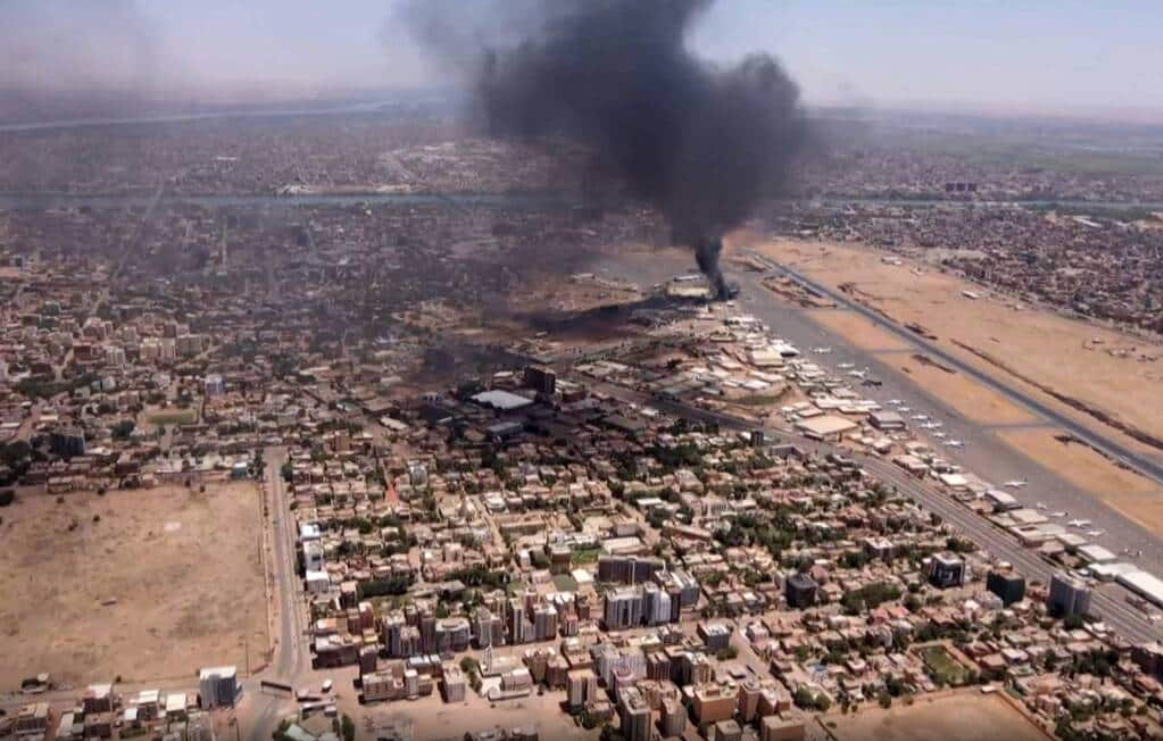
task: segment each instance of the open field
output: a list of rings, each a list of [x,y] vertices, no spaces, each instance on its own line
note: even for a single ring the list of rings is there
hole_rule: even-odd
[[[461,739],[465,733],[501,728],[522,727],[536,729],[541,737],[561,741],[597,741],[599,729],[588,731],[577,725],[561,707],[563,697],[559,691],[539,695],[535,692],[523,698],[491,703],[469,688],[464,703],[445,704],[437,687],[433,695],[409,702],[359,705],[354,692],[342,692],[339,699],[340,711],[350,714],[367,739],[374,736],[368,729],[381,728],[402,717],[409,719],[415,741],[429,741],[433,739]],[[331,674],[345,678],[350,670],[345,669]],[[336,686],[350,686],[341,678]]]
[[[22,677],[49,671],[59,683],[71,686],[118,677],[128,681],[191,675],[199,666],[233,664],[246,671],[248,648],[251,667],[260,664],[268,644],[264,581],[259,547],[260,527],[258,490],[253,483],[208,484],[206,493],[173,486],[137,491],[113,491],[102,497],[90,492],[66,495],[61,503],[49,495],[29,495],[5,510],[0,553],[0,609],[5,659],[0,669],[0,691],[16,687]]]
[[[1024,424],[1036,422],[1036,417],[1003,396],[960,373],[948,371],[908,354],[902,354],[883,359],[889,364],[903,372],[916,384],[931,394],[939,398],[965,417],[976,422],[988,424]]]
[[[837,741],[926,741],[939,738],[943,741],[977,741],[1001,739],[1008,741],[1047,741],[1051,738],[1001,697],[981,695],[973,691],[964,691],[933,698],[920,698],[911,707],[899,702],[887,711],[877,708],[862,710],[856,714],[828,718],[837,725],[832,731]]]
[[[950,352],[1017,387],[1039,394],[1046,402],[1104,434],[1117,434],[1113,427],[1052,397],[1045,389],[1078,401],[1118,422],[1163,439],[1163,418],[1156,412],[1163,407],[1163,348],[1098,325],[1066,318],[1049,311],[1015,308],[1013,299],[992,295],[988,290],[938,270],[920,259],[905,258],[900,266],[881,261],[882,253],[871,249],[834,244],[781,240],[758,243],[756,249],[831,287],[845,286],[851,296],[902,324],[917,323],[938,337],[937,343]],[[1126,445],[1158,455],[1160,451],[1119,433]],[[961,295],[967,289],[983,296],[975,301]],[[1027,381],[1036,381],[1044,387],[1040,392]]]
[[[1055,472],[1064,479],[1089,492],[1125,516],[1153,532],[1163,532],[1163,489],[1152,481],[1119,466],[1085,444],[1060,440],[1056,437],[1063,433],[1050,429],[1026,429],[1000,432],[999,437],[1039,464]]]

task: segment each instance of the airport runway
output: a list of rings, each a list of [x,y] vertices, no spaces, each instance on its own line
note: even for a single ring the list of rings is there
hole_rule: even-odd
[[[1102,536],[1088,537],[1085,530],[1070,530],[1150,572],[1163,577],[1163,544],[1160,539],[1093,496],[1031,460],[997,437],[998,428],[966,419],[935,396],[922,389],[892,365],[894,353],[856,348],[815,322],[808,311],[790,305],[761,286],[762,274],[743,273],[730,276],[740,283],[739,311],[754,315],[768,326],[772,334],[791,342],[810,359],[838,376],[845,375],[836,366],[850,363],[883,384],[878,387],[863,387],[859,379],[849,379],[860,394],[885,404],[892,399],[900,399],[915,413],[922,413],[944,424],[940,431],[966,444],[960,449],[942,447],[939,440],[928,439],[935,449],[970,472],[999,486],[1010,480],[1027,481],[1025,487],[1007,490],[1028,507],[1044,506],[1043,513],[1068,512],[1050,521],[1066,526],[1069,519],[1091,520],[1090,530],[1103,530]],[[945,495],[919,482],[893,465],[877,459],[870,459],[869,470],[899,485],[900,489],[956,524],[990,552],[1025,568],[1028,578],[1047,580],[1056,567],[1017,543],[1016,539]],[[606,273],[634,281],[645,288],[691,270],[694,261],[686,262],[680,252],[615,256],[605,267]],[[1163,635],[1163,628],[1156,627],[1145,616],[1126,602],[1129,591],[1110,583],[1096,589],[1097,604],[1123,634],[1138,639]],[[1121,550],[1142,551],[1142,556],[1121,556]],[[933,353],[905,337],[918,352]],[[827,354],[812,354],[816,347],[832,348]],[[659,403],[651,398],[647,403],[659,407]]]

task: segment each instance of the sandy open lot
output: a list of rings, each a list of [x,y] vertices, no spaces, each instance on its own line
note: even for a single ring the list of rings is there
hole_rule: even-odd
[[[1163,439],[1163,434],[1163,354],[1163,347],[1090,323],[1068,319],[1048,311],[1012,308],[1013,300],[947,274],[924,262],[921,253],[899,266],[882,262],[883,252],[854,246],[782,240],[755,244],[759,250],[833,288],[849,283],[849,293],[902,324],[917,322],[938,337],[939,346],[1018,387],[1034,388],[1015,378],[1029,379],[1108,414],[1114,419]],[[1115,434],[1111,427],[1042,393],[1043,400],[1106,434]],[[1160,451],[1120,435],[1128,445],[1159,455]],[[967,289],[982,296],[975,301],[961,295]]]
[[[863,710],[853,715],[828,717],[837,724],[832,733],[838,741],[929,741],[936,738],[945,741],[1048,741],[1051,737],[1033,724],[1018,710],[999,697],[963,692],[932,699],[920,698],[910,707],[898,702],[887,711],[876,708]]]
[[[843,337],[856,347],[870,351],[905,350],[911,347],[898,337],[877,326],[859,314],[843,309],[819,309],[807,311],[808,315],[816,322],[827,329]]]
[[[1000,432],[999,437],[1041,465],[1054,471],[1066,480],[1091,493],[1127,517],[1154,532],[1163,532],[1163,488],[1132,471],[1122,468],[1084,444],[1060,441],[1056,436],[1061,432],[1050,429],[1025,429]]]
[[[919,386],[948,404],[968,419],[985,424],[1024,424],[1038,421],[1035,416],[994,391],[957,372],[951,373],[940,367],[920,360],[912,354],[899,354],[883,360],[898,369]]]
[[[360,738],[374,738],[374,731],[404,716],[411,721],[415,741],[432,741],[436,739],[461,739],[466,732],[476,732],[496,728],[531,727],[537,730],[541,738],[553,741],[596,741],[601,732],[597,729],[586,731],[576,724],[568,714],[560,708],[565,694],[559,691],[539,695],[535,692],[527,697],[492,703],[480,697],[470,687],[466,691],[466,701],[454,704],[443,703],[438,686],[431,696],[413,701],[359,705],[352,692],[340,698],[340,710],[351,715],[361,732]]]
[[[68,494],[61,503],[49,495],[29,495],[4,511],[0,534],[0,621],[5,660],[0,663],[0,690],[12,689],[26,676],[47,670],[60,683],[71,685],[120,677],[126,681],[190,675],[200,666],[234,664],[245,672],[248,648],[252,667],[260,664],[267,646],[266,606],[260,550],[259,494],[254,483],[208,483],[206,493],[170,486],[150,490]]]

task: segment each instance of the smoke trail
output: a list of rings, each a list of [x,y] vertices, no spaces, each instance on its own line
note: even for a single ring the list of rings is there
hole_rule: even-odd
[[[805,141],[806,129],[797,87],[774,58],[759,53],[732,68],[721,68],[695,57],[685,45],[688,29],[712,0],[591,0],[584,2],[522,1],[523,24],[507,26],[504,39],[469,28],[459,21],[461,4],[429,1],[410,7],[408,19],[422,43],[442,60],[471,75],[485,130],[496,137],[566,136],[593,149],[609,162],[635,195],[655,205],[668,219],[676,242],[689,245],[719,298],[731,294],[718,266],[722,235],[745,220],[761,197],[775,193],[786,182],[790,162]],[[539,10],[536,23],[529,23],[528,8]]]

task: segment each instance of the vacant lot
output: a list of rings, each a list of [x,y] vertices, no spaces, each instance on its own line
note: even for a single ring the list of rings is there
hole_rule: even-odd
[[[878,708],[863,710],[854,715],[835,717],[834,737],[839,741],[928,741],[935,738],[944,741],[1049,741],[1050,737],[1000,697],[980,695],[971,690],[932,699],[920,698],[911,707],[898,703],[886,711]]]
[[[985,424],[1018,424],[1037,422],[1035,416],[998,393],[958,372],[951,373],[931,362],[924,362],[919,354],[902,354],[884,358],[884,362],[898,368],[916,384],[927,392],[940,399],[968,419]]]
[[[0,691],[11,689],[24,677],[45,670],[69,686],[121,676],[126,681],[190,675],[200,666],[235,664],[244,672],[249,648],[251,666],[258,666],[267,647],[265,594],[260,553],[260,519],[257,487],[253,483],[210,484],[205,493],[178,487],[112,492],[102,497],[92,493],[67,494],[62,502],[48,495],[29,495],[5,511],[0,533],[0,622],[5,661],[0,666]]]

